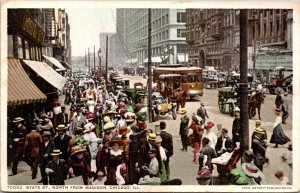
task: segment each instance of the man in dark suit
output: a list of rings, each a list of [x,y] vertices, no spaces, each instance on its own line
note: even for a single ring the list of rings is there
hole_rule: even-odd
[[[51,159],[51,154],[54,149],[55,149],[55,145],[51,137],[51,135],[50,131],[44,131],[42,135],[42,139],[43,141],[40,147],[39,157],[40,165],[41,176],[42,178],[40,182],[39,180],[39,183],[43,182],[43,185],[48,185],[48,179],[45,169],[47,165]]]
[[[72,137],[66,134],[66,127],[62,124],[60,125],[58,125],[57,132],[58,130],[58,135],[54,138],[55,148],[60,150],[62,153],[61,158],[65,160],[66,164],[67,163],[69,155],[68,154],[69,142]]]
[[[63,106],[61,108],[62,113],[61,111],[61,118],[62,116],[60,124],[65,124],[63,125],[67,126],[69,121],[68,118],[68,113],[65,112],[66,108],[67,107]]]
[[[218,137],[217,142],[215,149],[217,154],[217,156],[219,156],[224,153],[226,152],[230,152],[229,153],[233,151],[234,147],[233,141],[232,140],[228,135],[228,129],[226,128],[222,128],[221,131],[221,135],[222,136]]]
[[[166,122],[165,121],[161,121],[160,124],[160,131],[161,129],[160,135],[162,139],[161,146],[165,149],[167,158],[164,162],[167,175],[167,179],[169,179],[170,173],[169,162],[170,158],[173,154],[173,142],[172,135],[165,131],[166,126]]]

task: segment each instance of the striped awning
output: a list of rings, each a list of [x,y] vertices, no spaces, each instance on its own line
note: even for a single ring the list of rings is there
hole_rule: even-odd
[[[36,103],[41,103],[45,102],[47,98],[36,86],[31,80],[24,70],[19,60],[17,59],[8,59],[8,86],[7,84],[8,90],[8,106],[27,104]]]
[[[54,65],[58,68],[62,70],[66,70],[66,68],[55,58],[49,56],[43,55],[44,59],[45,58]]]
[[[23,62],[27,65],[40,76],[50,84],[59,90],[63,90],[62,89],[66,81],[66,78],[65,78],[58,73],[52,68],[47,64],[43,62],[36,61],[30,60],[23,60]]]

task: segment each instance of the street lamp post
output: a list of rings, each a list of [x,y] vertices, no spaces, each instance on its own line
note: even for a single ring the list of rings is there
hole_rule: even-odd
[[[102,73],[101,68],[101,49],[100,47],[98,51],[99,65],[99,71],[100,76],[102,75],[100,73]]]

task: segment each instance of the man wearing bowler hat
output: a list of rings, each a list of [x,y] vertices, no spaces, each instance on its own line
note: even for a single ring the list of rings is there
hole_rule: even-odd
[[[55,145],[51,137],[51,135],[50,131],[44,131],[42,135],[42,139],[43,141],[40,147],[39,156],[40,167],[41,177],[42,179],[37,183],[43,183],[43,185],[48,185],[48,178],[46,172],[45,174],[45,169],[47,165],[51,159],[51,154],[54,149],[55,149]]]
[[[172,135],[165,131],[166,126],[166,122],[165,121],[161,121],[160,124],[160,131],[161,129],[160,135],[162,139],[162,141],[161,146],[165,149],[167,157],[167,160],[165,161],[164,162],[166,170],[167,175],[167,179],[169,179],[170,173],[169,162],[170,158],[173,154],[173,142]]]
[[[217,142],[215,149],[217,154],[217,156],[219,156],[224,153],[226,152],[230,152],[229,153],[233,151],[233,143],[231,139],[228,135],[228,129],[226,128],[222,128],[221,131],[221,135],[222,136],[218,137]]]

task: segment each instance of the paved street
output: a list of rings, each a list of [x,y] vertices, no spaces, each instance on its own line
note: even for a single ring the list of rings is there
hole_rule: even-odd
[[[155,123],[147,123],[149,127],[154,129],[161,119],[167,121],[167,131],[173,135],[174,149],[174,154],[170,162],[171,174],[171,178],[180,178],[183,182],[184,185],[197,185],[196,177],[198,166],[192,162],[193,157],[192,148],[191,148],[186,152],[181,152],[181,143],[179,133],[180,116],[177,117],[177,120],[173,120],[171,116],[164,117],[160,117]],[[270,164],[264,166],[264,173],[266,178],[262,180],[262,185],[278,184],[279,182],[274,175],[276,171],[281,170],[289,172],[291,171],[287,164],[282,162],[280,158],[282,154],[287,152],[287,145],[278,147],[277,149],[273,148],[274,144],[269,144],[267,152],[267,156],[270,160]],[[231,130],[233,118],[228,114],[221,114],[217,105],[217,99],[218,89],[204,89],[204,95],[200,100],[204,101],[210,117],[207,121],[211,121],[217,124],[222,123],[223,127],[228,128],[231,137]],[[266,95],[265,102],[262,106],[261,112],[262,122],[262,127],[266,128],[268,135],[268,142],[272,134],[272,127],[275,120],[275,114],[271,111],[274,107],[275,95]],[[31,179],[31,174],[30,167],[23,162],[21,162],[19,168],[19,173],[15,176],[8,176],[8,184],[18,184],[23,185],[28,184],[37,185],[40,178],[40,174],[38,174],[38,178],[34,180]],[[289,108],[290,115],[287,121],[289,124],[283,125],[284,131],[287,136],[291,138],[292,136],[292,96],[288,96]],[[190,116],[195,113],[200,104],[199,100],[194,100],[186,103],[187,114]],[[122,77],[130,80],[131,88],[134,83],[139,81],[145,84],[147,80],[140,77],[135,77],[126,75]],[[256,117],[255,119],[249,120],[250,126],[250,137],[254,129]],[[216,125],[213,129],[216,133]]]

